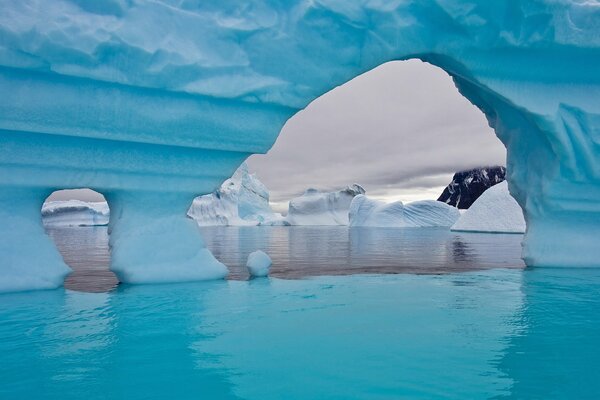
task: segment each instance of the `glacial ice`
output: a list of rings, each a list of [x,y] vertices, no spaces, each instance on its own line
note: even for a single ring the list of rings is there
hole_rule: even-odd
[[[600,167],[599,163],[600,107],[600,8],[595,0],[551,0],[498,2],[486,0],[424,1],[321,0],[317,1],[201,2],[96,0],[92,3],[75,0],[0,0],[0,218],[1,290],[57,287],[68,270],[42,229],[40,209],[45,198],[56,189],[89,188],[104,194],[111,208],[111,264],[122,280],[132,282],[190,280],[220,277],[226,273],[205,248],[196,224],[185,215],[194,197],[215,191],[249,155],[268,151],[286,121],[320,95],[387,61],[419,58],[450,73],[459,91],[484,113],[506,147],[509,190],[524,211],[528,228],[524,240],[524,260],[531,266],[598,266],[600,262]]]
[[[109,221],[110,213],[107,202],[87,202],[76,200],[69,200],[67,201],[52,201],[44,203],[42,210],[42,219],[44,226],[54,227],[71,226],[98,226],[107,225]]]
[[[355,196],[366,193],[365,191],[359,184],[354,184],[339,191],[333,192],[322,192],[316,189],[309,189],[301,196],[294,198],[289,202],[288,213],[286,217],[287,222],[291,225],[349,225],[349,219],[348,215],[351,202]]]
[[[264,277],[268,276],[272,263],[271,258],[267,254],[260,250],[256,250],[248,256],[247,264],[247,268],[251,277]]]
[[[504,181],[486,190],[470,207],[451,228],[454,231],[467,231],[480,232],[503,233],[524,233],[526,227],[522,210],[514,198],[510,195],[506,181]]]
[[[219,189],[210,194],[195,198],[188,212],[189,216],[195,220],[201,226],[213,226],[217,225],[232,226],[279,225],[287,224],[281,214],[273,212],[269,204],[269,193],[267,189],[254,174],[250,174],[246,163],[243,163],[236,171],[231,178],[226,180]]]
[[[411,227],[450,227],[459,219],[460,213],[458,209],[445,203],[433,200],[427,200],[411,202],[405,205],[400,200],[392,203],[386,203],[376,200],[371,199],[364,195],[359,195],[354,198],[351,204],[349,212],[349,225],[355,227],[400,227],[404,228]]]

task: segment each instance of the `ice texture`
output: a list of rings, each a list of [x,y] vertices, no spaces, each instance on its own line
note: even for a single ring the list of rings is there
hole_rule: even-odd
[[[341,190],[333,192],[322,192],[316,189],[307,189],[303,195],[293,199],[289,202],[288,213],[286,217],[287,222],[291,225],[349,225],[349,220],[348,215],[351,202],[355,196],[366,193],[365,191],[359,184],[354,184]]]
[[[75,226],[98,226],[107,225],[109,221],[110,213],[107,202],[87,202],[76,200],[69,200],[67,201],[52,201],[44,203],[42,210],[42,218],[44,226],[54,227]]]
[[[225,273],[205,248],[196,224],[185,215],[194,197],[215,191],[250,154],[268,152],[286,121],[320,95],[388,61],[419,58],[450,73],[460,93],[486,114],[490,125],[507,148],[507,176],[510,192],[524,210],[527,226],[523,255],[529,266],[600,266],[600,165],[598,155],[600,151],[600,8],[597,1],[521,0],[507,2],[483,0],[432,1],[387,1],[355,0],[215,2],[80,0],[0,0],[0,144],[1,280],[6,287],[27,289],[60,285],[67,269],[41,227],[40,209],[45,198],[56,189],[89,188],[105,194],[111,209],[112,267],[124,281],[172,281],[221,277]]]
[[[503,233],[524,233],[526,226],[522,210],[514,198],[510,195],[506,181],[504,181],[486,190],[460,218],[451,228],[454,231],[467,231],[480,232]]]
[[[264,252],[260,250],[256,250],[249,255],[246,266],[248,270],[251,277],[264,277],[268,276],[272,263],[271,258]]]
[[[232,177],[224,182],[219,189],[210,194],[195,198],[188,212],[189,216],[195,220],[201,226],[214,226],[218,225],[231,226],[282,225],[287,224],[281,214],[273,212],[269,204],[269,193],[267,189],[254,174],[250,174],[246,163],[243,163],[236,171]]]
[[[459,219],[460,213],[458,209],[445,203],[433,200],[427,200],[411,202],[405,205],[400,201],[389,203],[371,199],[364,195],[360,195],[355,197],[351,204],[349,212],[349,225],[357,227],[396,227],[401,228],[424,227],[450,227]]]

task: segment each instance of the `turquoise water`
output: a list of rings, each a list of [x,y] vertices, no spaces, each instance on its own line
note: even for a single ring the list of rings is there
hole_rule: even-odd
[[[155,399],[416,399],[448,398],[457,399],[597,399],[600,394],[600,269],[493,269],[436,275],[394,274],[327,276],[291,280],[285,279],[234,280],[175,285],[119,286],[106,293],[87,293],[63,290],[0,295],[0,399]]]

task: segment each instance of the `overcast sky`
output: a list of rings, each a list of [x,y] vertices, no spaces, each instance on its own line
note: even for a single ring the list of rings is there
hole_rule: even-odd
[[[416,60],[387,63],[323,95],[287,122],[273,148],[265,155],[254,155],[248,161],[249,167],[270,190],[272,204],[279,212],[287,208],[287,201],[310,187],[325,190],[339,189],[353,183],[360,183],[370,196],[387,201],[400,200],[436,199],[456,171],[484,165],[505,165],[506,151],[491,129],[482,113],[459,94],[450,77],[438,68]]]
[[[273,207],[278,211],[285,211],[289,200],[310,187],[326,190],[336,190],[353,183],[359,183],[366,189],[369,196],[387,201],[402,200],[436,199],[456,171],[487,165],[505,165],[506,150],[488,126],[483,114],[458,93],[450,77],[440,69],[416,60],[385,64],[320,97],[288,121],[274,146],[267,155],[254,155],[248,160],[249,167],[270,190]],[[75,198],[91,201],[103,200],[91,191],[70,192],[52,195],[51,200]]]

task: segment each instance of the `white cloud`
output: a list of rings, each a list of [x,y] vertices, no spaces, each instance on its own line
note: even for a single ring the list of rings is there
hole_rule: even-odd
[[[249,160],[249,166],[270,189],[272,201],[280,204],[310,187],[325,189],[339,188],[355,182],[364,186],[369,194],[382,199],[410,201],[416,199],[437,197],[454,172],[476,166],[505,164],[506,150],[487,123],[483,114],[458,93],[450,77],[438,68],[416,60],[387,63],[331,91],[315,101],[288,121],[271,151],[266,155],[254,155]]]

